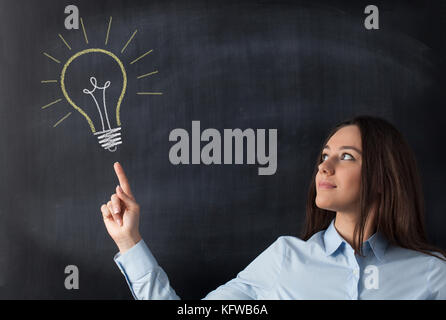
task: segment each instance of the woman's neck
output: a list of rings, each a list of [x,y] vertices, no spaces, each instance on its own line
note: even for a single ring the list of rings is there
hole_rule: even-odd
[[[355,227],[359,220],[359,214],[345,213],[337,212],[334,225],[339,234],[353,247],[353,236]],[[364,235],[361,243],[365,241],[374,234],[375,228],[373,224],[374,219],[373,214],[368,217],[364,230]]]

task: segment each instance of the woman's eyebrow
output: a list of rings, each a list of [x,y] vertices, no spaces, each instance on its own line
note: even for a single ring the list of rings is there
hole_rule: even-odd
[[[341,150],[346,149],[350,149],[354,150],[358,153],[362,155],[362,152],[357,148],[353,146],[342,146],[338,149]],[[327,145],[323,148],[325,149],[329,149],[331,148]]]

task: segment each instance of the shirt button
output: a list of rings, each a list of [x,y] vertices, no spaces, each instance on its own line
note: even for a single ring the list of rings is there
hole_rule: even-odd
[[[353,272],[354,275],[357,276],[359,275],[359,271],[356,269],[354,269]]]

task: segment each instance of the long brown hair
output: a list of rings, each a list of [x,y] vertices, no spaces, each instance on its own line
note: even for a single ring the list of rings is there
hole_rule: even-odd
[[[335,126],[330,132],[323,145],[341,128],[350,125],[357,125],[361,133],[363,155],[361,173],[360,200],[360,216],[354,231],[352,248],[361,255],[361,240],[364,236],[364,230],[367,219],[372,210],[377,210],[374,219],[374,225],[379,232],[385,236],[390,244],[417,251],[446,260],[430,251],[438,252],[446,256],[446,251],[428,243],[424,217],[424,203],[421,182],[414,154],[406,141],[399,131],[385,119],[363,115],[342,122]],[[309,189],[306,207],[306,218],[301,238],[306,241],[317,232],[328,228],[331,221],[336,216],[336,212],[318,208],[315,203],[316,193],[315,179],[319,165],[322,161],[322,147],[317,159]]]

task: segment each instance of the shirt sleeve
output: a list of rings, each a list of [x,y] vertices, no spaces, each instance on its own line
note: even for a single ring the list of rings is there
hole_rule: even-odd
[[[275,286],[282,267],[283,259],[285,254],[283,237],[279,237],[276,241],[258,256],[242,271],[233,279],[209,293],[203,300],[241,300],[264,299],[265,295]],[[125,277],[134,298],[141,300],[179,300],[180,298],[171,287],[167,275],[159,265],[144,241],[140,240],[137,244],[122,255],[118,252],[114,258],[115,262]]]
[[[158,264],[155,258],[143,240],[141,239],[137,244],[123,254],[117,253],[113,259],[123,274],[135,300],[178,300],[180,299],[171,286],[170,286],[168,278],[165,272]]]
[[[446,300],[446,263],[445,261],[435,257],[432,257],[430,263],[430,272],[428,278],[428,282],[432,295],[432,299],[439,300]],[[441,255],[443,258],[445,257]]]
[[[222,285],[207,295],[204,299],[215,300],[219,299],[238,300],[254,300],[268,299],[268,295],[275,286],[281,271],[284,258],[286,254],[285,249],[286,249],[285,242],[283,237],[279,237],[278,239],[252,261],[244,270],[237,274],[237,277]]]

